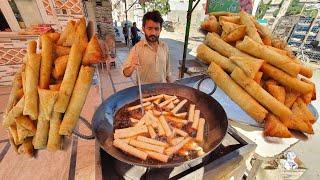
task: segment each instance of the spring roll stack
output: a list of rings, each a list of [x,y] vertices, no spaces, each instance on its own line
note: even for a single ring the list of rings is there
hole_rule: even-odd
[[[313,134],[312,124],[316,121],[314,116],[307,107],[310,102],[316,98],[316,93],[315,84],[306,78],[312,78],[312,69],[308,68],[301,64],[299,59],[292,55],[290,48],[284,43],[280,39],[274,38],[268,28],[259,24],[252,16],[243,11],[238,14],[224,13],[216,13],[208,15],[210,16],[216,16],[214,24],[220,24],[222,32],[215,31],[207,28],[209,22],[206,21],[207,26],[202,28],[208,31],[204,43],[198,46],[197,53],[198,59],[209,65],[208,70],[208,74],[223,91],[249,115],[258,122],[265,124],[264,135],[267,136],[286,138],[292,137],[290,130],[297,130],[304,133]],[[201,122],[198,120],[193,122],[194,126]],[[196,114],[192,114],[188,117],[196,116]],[[243,33],[243,25],[245,29],[245,33]]]
[[[205,133],[205,118],[202,117],[199,109],[197,109],[196,105],[191,103],[186,99],[181,99],[176,96],[162,94],[143,98],[144,106],[151,106],[139,120],[129,116],[131,127],[115,129],[113,136],[114,138],[113,145],[126,153],[142,160],[152,159],[166,164],[174,156],[181,156],[186,159],[189,159],[188,154],[192,151],[196,151],[198,156],[200,156],[204,153],[203,148],[199,145],[203,145],[206,140]],[[137,104],[129,107],[125,107],[127,111],[134,111],[141,107],[141,104]],[[124,119],[116,119],[116,121],[120,121]]]
[[[92,64],[99,62],[101,59],[101,50],[96,36],[94,35],[88,44],[88,42],[86,30],[86,22],[83,17],[77,22],[73,21],[69,21],[62,33],[56,32],[46,33],[40,36],[38,45],[36,41],[29,41],[27,44],[27,52],[25,56],[21,70],[17,72],[13,80],[11,92],[4,115],[3,126],[8,129],[10,142],[12,146],[18,154],[25,154],[30,157],[33,157],[35,149],[47,149],[51,151],[61,150],[63,135],[70,136],[78,121],[88,93],[90,88],[94,70]],[[40,50],[36,49],[39,44]]]

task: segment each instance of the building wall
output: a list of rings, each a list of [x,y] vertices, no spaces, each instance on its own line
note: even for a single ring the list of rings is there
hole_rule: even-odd
[[[43,23],[40,12],[38,8],[37,4],[35,0],[15,0],[15,2],[21,15],[26,26],[27,27],[29,27],[31,25],[39,24]]]

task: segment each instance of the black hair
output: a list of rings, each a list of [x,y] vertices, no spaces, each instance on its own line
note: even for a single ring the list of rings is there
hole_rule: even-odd
[[[162,27],[163,21],[164,21],[159,11],[155,10],[154,11],[148,12],[143,16],[143,28],[145,25],[147,20],[152,20],[152,21],[160,23],[160,27]]]

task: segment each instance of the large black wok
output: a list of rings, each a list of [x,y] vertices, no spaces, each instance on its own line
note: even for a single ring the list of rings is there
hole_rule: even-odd
[[[185,98],[194,103],[206,120],[205,136],[206,140],[205,144],[203,148],[206,153],[202,156],[191,160],[181,162],[167,163],[149,164],[132,156],[127,155],[113,146],[112,144],[113,140],[113,123],[115,115],[120,108],[129,103],[136,101],[139,97],[138,87],[136,86],[125,89],[114,94],[104,101],[97,109],[93,117],[93,132],[101,146],[106,152],[118,160],[129,164],[153,168],[166,168],[175,167],[186,163],[190,163],[197,160],[200,160],[206,156],[218,146],[219,146],[226,134],[228,126],[227,116],[221,105],[212,97],[196,89],[184,85],[165,83],[159,83],[153,84],[142,85],[143,97],[147,97],[153,95],[163,94],[174,95]]]

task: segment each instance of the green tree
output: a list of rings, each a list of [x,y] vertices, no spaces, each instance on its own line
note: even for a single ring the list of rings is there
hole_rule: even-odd
[[[142,6],[145,12],[148,11],[157,10],[163,15],[165,15],[169,13],[170,11],[170,6],[168,0],[152,0],[154,1],[146,2],[142,5]]]
[[[257,13],[256,14],[256,18],[258,19],[262,19],[264,16],[266,12],[269,8],[271,3],[271,1],[270,1],[266,4],[263,3],[263,1],[261,1],[258,7]]]

